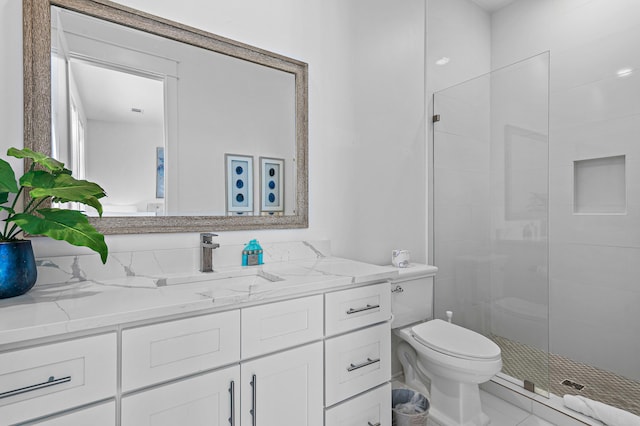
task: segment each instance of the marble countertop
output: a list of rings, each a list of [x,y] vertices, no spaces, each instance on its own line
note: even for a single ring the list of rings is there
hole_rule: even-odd
[[[70,279],[64,282],[38,285],[25,295],[9,299],[0,300],[0,350],[24,341],[95,329],[174,315],[232,309],[263,303],[330,291],[370,282],[390,280],[398,277],[398,268],[379,266],[333,257],[319,257],[315,259],[294,260],[249,267],[225,267],[211,273],[169,273],[126,276],[108,279]]]

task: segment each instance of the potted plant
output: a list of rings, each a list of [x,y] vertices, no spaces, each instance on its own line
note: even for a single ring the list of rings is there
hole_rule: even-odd
[[[43,154],[27,149],[10,148],[6,154],[21,159],[28,158],[32,160],[31,167],[17,180],[11,165],[6,161],[0,158],[0,211],[6,211],[4,227],[0,231],[0,299],[24,294],[32,288],[37,278],[35,259],[30,241],[19,238],[20,234],[43,235],[78,246],[85,246],[99,253],[102,261],[106,263],[108,252],[103,235],[92,226],[83,212],[76,210],[48,207],[46,201],[60,203],[75,202],[94,207],[102,216],[102,207],[99,199],[106,195],[103,189],[95,183],[74,178],[64,164]],[[19,212],[17,209],[19,202],[27,191],[30,198]]]

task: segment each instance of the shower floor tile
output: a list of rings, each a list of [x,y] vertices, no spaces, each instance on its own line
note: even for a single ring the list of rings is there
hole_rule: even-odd
[[[548,355],[544,352],[526,345],[495,335],[491,339],[502,349],[503,372],[518,379],[526,379],[535,383],[537,387],[548,390],[552,393],[559,396],[566,394],[579,395],[640,415],[640,383],[612,373],[553,354]],[[581,390],[561,383],[566,380],[585,386]],[[545,376],[548,364],[549,377]]]

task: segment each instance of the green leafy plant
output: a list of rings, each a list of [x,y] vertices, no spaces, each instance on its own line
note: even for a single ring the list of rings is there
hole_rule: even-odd
[[[99,254],[103,263],[107,262],[108,250],[104,238],[89,222],[85,214],[81,211],[46,207],[41,207],[45,201],[61,203],[75,202],[94,207],[102,217],[102,206],[99,199],[106,195],[103,189],[97,184],[89,181],[76,179],[71,176],[71,171],[65,168],[64,164],[43,154],[27,149],[9,148],[7,155],[20,159],[28,158],[32,160],[32,165],[17,182],[12,166],[6,161],[0,158],[0,209],[7,212],[4,229],[0,234],[0,241],[17,241],[20,233],[24,232],[34,235],[44,235],[57,240],[63,240],[73,245],[87,247]],[[30,199],[19,213],[16,209],[17,203],[28,190]],[[16,195],[9,206],[10,194]]]

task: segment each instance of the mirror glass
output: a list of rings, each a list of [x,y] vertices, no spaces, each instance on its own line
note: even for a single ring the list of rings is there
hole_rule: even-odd
[[[95,181],[105,188],[107,195],[103,200],[104,218],[91,220],[101,231],[108,233],[199,231],[206,229],[240,229],[307,227],[307,193],[306,64],[108,2],[30,1],[33,5],[46,4],[50,27],[49,64],[38,63],[37,45],[33,53],[32,89],[43,86],[41,70],[49,67],[50,133],[25,128],[25,146],[50,153],[68,166],[77,178]],[[31,23],[31,34],[40,15],[25,8],[25,28]],[[39,112],[28,109],[25,101],[25,123],[36,118]],[[27,46],[38,41],[25,39],[25,81],[28,81]],[[49,143],[33,143],[46,135]],[[87,211],[88,216],[96,216],[97,212]]]

